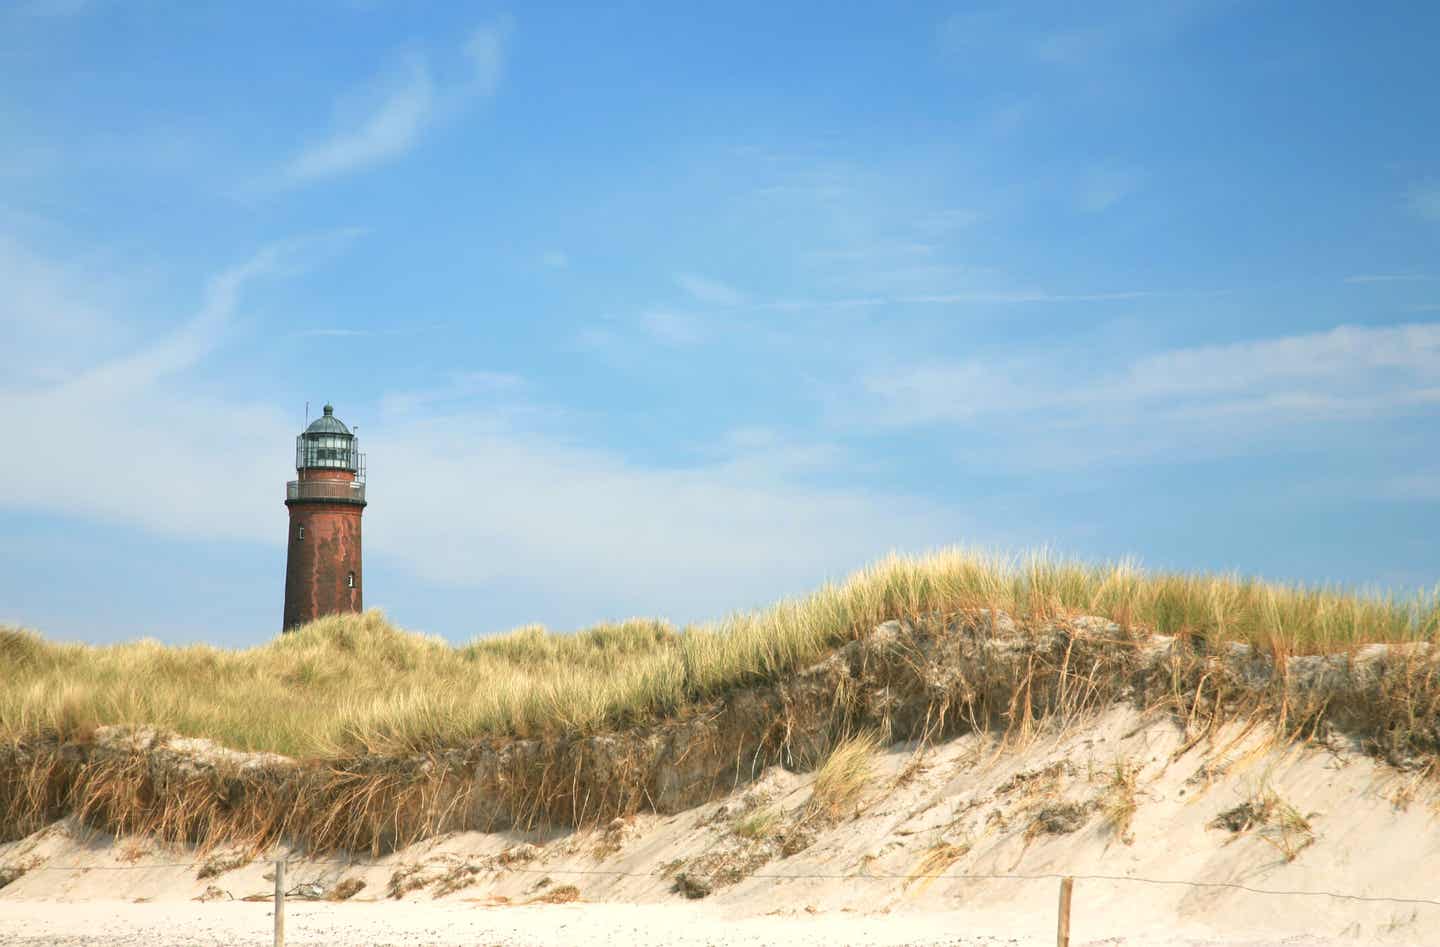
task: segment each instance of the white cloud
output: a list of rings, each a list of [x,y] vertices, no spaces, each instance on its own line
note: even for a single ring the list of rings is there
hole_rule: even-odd
[[[336,131],[331,136],[305,147],[287,166],[284,177],[291,183],[303,183],[367,167],[408,152],[415,144],[431,118],[434,105],[434,89],[426,62],[418,56],[410,59],[400,79],[384,92],[374,110],[356,127]]]
[[[478,413],[372,430],[368,445],[372,458],[385,457],[387,504],[374,503],[367,513],[367,545],[397,558],[426,579],[455,584],[538,580],[557,594],[585,598],[618,597],[648,611],[697,617],[761,602],[871,559],[883,551],[875,542],[925,548],[956,536],[960,523],[954,513],[919,501],[790,483],[776,466],[761,464],[752,453],[742,464],[717,463],[671,468],[639,466],[612,452],[589,449],[509,429]]]
[[[393,569],[457,587],[527,587],[537,595],[532,614],[659,613],[698,619],[796,592],[871,560],[891,548],[921,549],[967,538],[963,518],[950,509],[900,495],[815,486],[799,479],[835,455],[822,445],[796,445],[775,432],[743,432],[703,462],[672,466],[636,462],[618,452],[587,447],[553,429],[563,426],[527,401],[526,381],[502,371],[456,374],[435,389],[389,393],[369,417],[363,406],[336,406],[345,421],[362,428],[371,471],[371,504],[366,513],[366,546],[372,569]],[[0,464],[0,507],[125,523],[190,540],[229,539],[279,546],[283,539],[282,483],[290,476],[293,441],[302,419],[250,395],[220,396],[202,374],[254,281],[293,273],[315,254],[311,243],[278,244],[210,279],[198,310],[171,333],[126,356],[78,370],[74,380],[21,392],[0,392],[0,425],[12,463]]]
[[[724,306],[733,306],[742,305],[745,301],[745,295],[735,288],[720,281],[691,273],[681,273],[674,276],[675,283],[688,294],[701,303]]]
[[[210,280],[203,305],[192,318],[148,347],[88,368],[78,366],[70,381],[23,392],[0,394],[0,421],[15,456],[25,461],[0,468],[0,492],[6,505],[142,523],[160,531],[252,538],[253,520],[245,506],[267,457],[273,461],[284,457],[284,442],[260,449],[256,434],[273,432],[281,417],[253,407],[218,404],[211,399],[174,395],[173,377],[196,364],[216,343],[245,283],[277,269],[276,252],[272,248]],[[235,500],[242,509],[238,517],[206,515],[202,507],[219,497]]]
[[[0,390],[10,386],[21,388],[72,374],[77,359],[93,358],[126,338],[128,333],[105,309],[104,296],[116,297],[113,285],[96,286],[96,276],[73,264],[61,264],[40,257],[11,237],[0,234],[0,285],[6,289],[0,295],[0,351],[6,353],[4,378],[0,380]]]
[[[417,52],[408,56],[395,74],[376,83],[374,91],[363,97],[364,107],[350,103],[348,110],[363,113],[349,121],[339,123],[329,135],[304,147],[285,167],[281,175],[286,184],[302,184],[368,168],[408,153],[443,112],[460,108],[471,98],[490,98],[498,89],[504,72],[506,39],[510,30],[508,19],[476,30],[465,43],[463,50],[468,64],[467,77],[450,87],[436,87],[427,58]]]
[[[1199,391],[1231,391],[1300,380],[1367,381],[1371,373],[1420,377],[1440,370],[1440,322],[1383,327],[1340,326],[1322,333],[1177,350],[1143,358],[1132,364],[1126,378],[1126,388],[1149,395]]]
[[[473,70],[472,89],[473,94],[487,98],[493,96],[499,89],[506,63],[506,45],[513,23],[507,16],[496,22],[475,30],[466,42],[464,50]]]
[[[658,309],[641,313],[640,323],[651,337],[664,344],[674,346],[688,346],[697,344],[705,338],[706,333],[704,323],[697,317],[687,313]]]
[[[1295,434],[1300,424],[1364,419],[1430,409],[1440,398],[1440,322],[1382,327],[1341,327],[1313,334],[1171,350],[1144,356],[1109,371],[1094,353],[1051,352],[1014,359],[970,359],[871,372],[860,380],[866,399],[836,396],[837,409],[849,420],[887,427],[946,424],[1003,426],[1011,443],[1037,443],[1070,444],[1083,456],[1141,451],[1162,444],[1173,450],[1209,450],[1217,443]]]
[[[483,371],[473,371],[453,374],[443,386],[419,390],[388,392],[380,398],[381,418],[393,419],[412,414],[422,409],[432,410],[438,406],[463,402],[478,398],[512,395],[524,389],[524,380],[514,373]]]

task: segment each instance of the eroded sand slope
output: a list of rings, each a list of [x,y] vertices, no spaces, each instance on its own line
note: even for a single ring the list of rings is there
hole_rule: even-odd
[[[814,777],[772,767],[758,780],[725,798],[673,815],[640,814],[588,832],[452,834],[375,859],[312,861],[297,853],[288,862],[290,943],[1053,943],[1058,873],[1076,875],[1072,943],[1440,943],[1440,904],[1371,901],[1146,882],[1191,881],[1290,892],[1340,892],[1374,898],[1434,900],[1434,866],[1440,863],[1440,826],[1421,774],[1376,761],[1350,744],[1280,745],[1261,729],[1230,728],[1188,747],[1175,724],[1118,707],[1069,730],[1005,748],[974,734],[931,747],[899,746],[878,754],[862,796],[840,813],[815,813],[809,805]],[[240,900],[271,892],[270,863],[225,851],[203,853],[90,834],[65,820],[0,850],[0,864],[29,869],[0,890],[0,943],[103,943],[136,933],[136,943],[266,943],[271,923],[268,904]],[[298,899],[345,894],[345,902]]]

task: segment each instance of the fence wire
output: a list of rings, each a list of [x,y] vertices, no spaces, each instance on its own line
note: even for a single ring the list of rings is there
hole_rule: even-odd
[[[867,871],[843,873],[806,872],[784,873],[755,872],[742,880],[758,879],[774,881],[810,880],[971,880],[1046,881],[1070,878],[1079,881],[1096,881],[1210,889],[1231,889],[1264,896],[1320,897],[1348,901],[1440,907],[1440,899],[1359,894],[1321,889],[1288,889],[1260,888],[1235,882],[1155,878],[1142,876],[1059,872],[1016,873],[996,872],[892,873]],[[206,865],[200,862],[180,863],[168,862],[142,865],[42,865],[26,868],[17,863],[0,867],[0,871],[19,870],[22,874],[37,871],[129,871],[171,868],[200,869]],[[501,873],[638,878],[663,878],[671,876],[667,871],[638,872],[603,869],[564,868],[532,868],[507,866],[496,871]],[[386,867],[341,860],[285,859],[286,865],[301,869],[309,867],[376,868]]]

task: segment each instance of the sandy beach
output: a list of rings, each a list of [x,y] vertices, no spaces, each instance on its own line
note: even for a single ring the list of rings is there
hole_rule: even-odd
[[[809,796],[814,776],[775,769],[728,796],[675,815],[644,814],[588,831],[455,833],[381,856],[315,859],[287,852],[288,944],[700,945],[704,944],[1053,945],[1059,874],[1074,875],[1073,945],[1434,944],[1440,916],[1431,881],[1440,846],[1435,803],[1407,776],[1352,748],[1276,744],[1256,729],[1186,748],[1176,727],[1118,707],[1088,724],[1001,754],[973,734],[917,753],[903,745],[880,754],[867,794],[853,816],[820,828],[792,853],[777,846],[781,822],[761,836],[745,828],[756,812],[792,813]],[[273,862],[225,852],[195,852],[93,833],[68,820],[0,848],[0,864],[30,867],[0,891],[0,944],[270,944]],[[1136,765],[1135,812],[1122,834],[1096,800],[1116,759]],[[1295,825],[1234,823],[1261,797],[1290,808]],[[313,899],[336,896],[344,884],[353,889],[342,903]]]

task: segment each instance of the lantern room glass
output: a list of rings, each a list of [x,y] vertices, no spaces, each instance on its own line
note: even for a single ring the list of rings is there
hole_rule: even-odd
[[[314,468],[348,470],[354,472],[358,470],[358,446],[356,438],[349,434],[307,433],[297,437],[296,468],[301,469]]]

